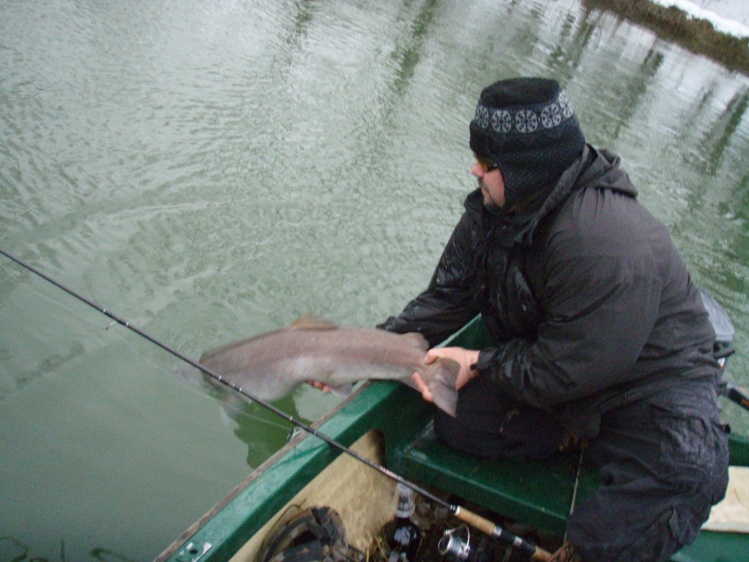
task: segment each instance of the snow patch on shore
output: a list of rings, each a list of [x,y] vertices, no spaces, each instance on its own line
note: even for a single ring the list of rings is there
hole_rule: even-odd
[[[695,19],[703,19],[711,22],[717,31],[741,38],[749,36],[749,2],[745,0],[702,0],[699,4],[695,1],[685,0],[651,0],[655,3],[665,7],[673,6],[683,11]]]

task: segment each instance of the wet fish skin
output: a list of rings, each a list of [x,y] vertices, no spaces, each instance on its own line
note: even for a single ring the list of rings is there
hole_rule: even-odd
[[[265,333],[205,352],[199,362],[251,396],[266,401],[273,401],[284,397],[300,384],[309,381],[320,381],[335,389],[343,389],[363,379],[381,379],[398,380],[416,389],[410,376],[417,371],[431,390],[435,405],[454,417],[458,396],[455,385],[459,369],[458,363],[449,359],[440,359],[429,365],[423,361],[429,345],[422,335],[414,333],[402,335],[377,329],[338,325],[315,317],[304,316],[286,328]]]

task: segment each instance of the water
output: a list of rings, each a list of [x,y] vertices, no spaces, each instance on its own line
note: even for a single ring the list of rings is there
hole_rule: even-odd
[[[575,0],[544,1],[215,1],[92,2],[83,0],[0,1],[0,245],[190,356],[229,341],[286,324],[310,310],[337,321],[371,326],[398,310],[425,285],[460,212],[464,195],[474,187],[466,131],[480,89],[496,79],[526,73],[557,77],[569,92],[590,142],[620,152],[645,204],[667,223],[696,280],[724,304],[736,324],[738,356],[731,363],[732,377],[749,385],[748,215],[749,211],[749,79],[659,40],[651,33],[585,7]],[[0,511],[0,538],[1,561],[25,556],[48,560],[150,560],[254,467],[283,444],[290,427],[253,405],[246,406],[232,423],[222,420],[217,400],[182,384],[173,374],[175,359],[3,259],[0,265]],[[316,419],[337,402],[311,388],[303,388],[279,406],[307,421]],[[749,431],[749,417],[730,404],[724,410],[734,427]]]

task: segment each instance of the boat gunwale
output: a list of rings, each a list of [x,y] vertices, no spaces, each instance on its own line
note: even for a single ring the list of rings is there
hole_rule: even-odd
[[[295,437],[255,469],[194,523],[189,527],[156,558],[154,562],[179,561],[185,560],[178,553],[188,543],[210,543],[212,547],[200,558],[201,562],[213,560],[228,560],[232,550],[240,545],[234,535],[237,528],[242,528],[242,534],[249,536],[261,528],[267,517],[261,521],[251,522],[258,514],[268,514],[281,508],[285,503],[314,478],[315,474],[342,453],[310,433],[302,433]],[[372,419],[379,410],[377,406],[398,390],[401,384],[393,382],[378,381],[377,385],[367,381],[350,396],[309,427],[347,447],[378,423],[372,424]],[[293,486],[283,486],[283,490],[279,490],[279,484],[291,482]],[[224,526],[223,519],[232,519],[233,524]],[[239,539],[243,545],[247,537]]]
[[[165,550],[155,561],[187,562],[178,552],[188,541],[213,545],[200,558],[200,562],[226,561],[279,510],[306,485],[313,480],[316,474],[342,453],[309,433],[297,436],[254,470]],[[386,465],[397,474],[404,468],[404,452],[431,427],[432,407],[416,398],[412,390],[396,382],[376,381],[365,383],[350,397],[338,405],[312,425],[315,430],[348,447],[368,431],[375,429],[382,431],[385,437]],[[732,542],[743,538],[721,538],[721,533],[703,532],[706,539],[677,553],[672,560],[679,562],[703,562],[716,559],[702,555],[706,543],[710,553],[716,543],[726,544],[729,551]],[[480,322],[472,322],[442,345],[459,343],[467,347],[485,344],[485,329]],[[749,466],[749,438],[731,435],[729,441],[732,465]],[[409,478],[410,469],[403,475]],[[552,514],[540,513],[547,518]],[[508,497],[508,503],[515,499]]]

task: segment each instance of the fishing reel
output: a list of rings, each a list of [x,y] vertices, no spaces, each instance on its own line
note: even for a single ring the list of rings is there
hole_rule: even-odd
[[[470,529],[466,526],[461,526],[451,529],[445,530],[443,535],[438,542],[437,549],[440,555],[450,562],[484,562],[487,557],[484,552],[482,541],[477,545],[472,544]]]

